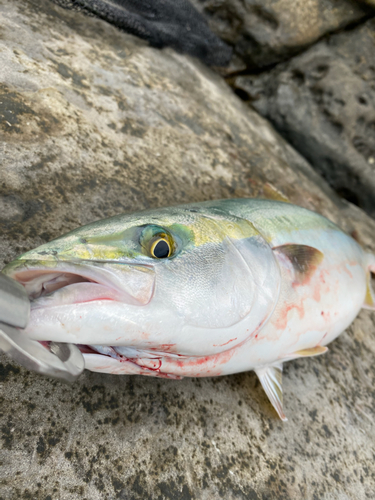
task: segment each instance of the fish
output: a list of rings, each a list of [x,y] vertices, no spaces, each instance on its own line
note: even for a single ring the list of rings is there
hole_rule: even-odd
[[[371,274],[375,272],[375,256],[363,250],[359,244],[328,219],[312,211],[284,202],[250,198],[209,201],[119,215],[88,224],[24,254],[7,265],[2,272],[23,285],[31,301],[30,321],[25,330],[29,337],[46,345],[51,341],[75,343],[84,355],[86,369],[96,372],[119,374],[136,374],[174,379],[186,377],[213,377],[254,370],[280,419],[286,420],[283,407],[282,371],[285,361],[324,354],[331,342],[351,324],[362,307],[375,310],[375,296],[371,283]]]

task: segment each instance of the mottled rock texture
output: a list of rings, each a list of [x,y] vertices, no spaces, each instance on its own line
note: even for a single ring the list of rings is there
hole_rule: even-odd
[[[308,164],[275,132],[268,122],[242,103],[220,78],[193,60],[169,51],[159,51],[97,19],[89,18],[37,0],[0,0],[0,205],[0,266],[22,252],[86,222],[128,210],[231,196],[262,196],[285,199],[319,211],[340,224],[369,249],[375,252],[375,222],[357,208],[340,201]],[[214,379],[176,381],[85,373],[72,387],[34,375],[1,357],[1,402],[0,499],[113,500],[268,499],[355,500],[372,499],[375,486],[374,455],[375,314],[364,310],[348,331],[332,344],[326,356],[287,363],[284,380],[287,425],[278,420],[253,372]]]
[[[363,18],[372,11],[369,7],[354,0],[245,0],[190,0],[202,12],[206,14],[211,30],[234,48],[235,54],[245,65],[248,69],[263,68],[283,60],[293,55],[309,46],[327,33],[340,29]],[[240,61],[236,61],[233,69],[242,69]]]
[[[275,126],[295,147],[326,179],[337,192],[375,216],[375,21],[373,19],[352,30],[332,36],[320,42],[302,54],[268,72],[259,76],[237,77],[236,86],[248,94],[253,107],[272,121]]]

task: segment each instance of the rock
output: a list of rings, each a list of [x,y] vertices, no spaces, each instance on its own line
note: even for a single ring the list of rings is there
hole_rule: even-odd
[[[372,7],[375,7],[375,0],[360,0],[366,3]]]
[[[250,69],[266,67],[286,59],[309,46],[328,33],[342,28],[365,17],[371,10],[364,4],[351,0],[305,0],[296,2],[295,0],[248,0],[244,2],[240,0],[191,0],[195,7],[207,15],[210,29],[226,42],[234,47],[235,53]]]
[[[374,252],[375,223],[358,208],[341,201],[302,157],[277,134],[269,123],[239,100],[223,80],[199,63],[170,50],[159,51],[101,21],[36,0],[0,0],[1,29],[0,50],[1,65],[0,176],[0,249],[1,265],[21,253],[81,224],[124,211],[213,198],[256,195],[288,200],[317,210],[339,223]],[[6,500],[26,498],[73,500],[142,499],[296,499],[372,498],[375,485],[373,475],[374,410],[375,314],[364,310],[349,330],[330,346],[330,351],[325,357],[288,362],[284,378],[287,425],[277,419],[253,372],[215,379],[167,380],[85,373],[72,387],[28,372],[2,356],[0,365],[1,399],[0,497]]]
[[[95,15],[128,32],[147,40],[152,46],[160,48],[169,46],[180,52],[189,54],[198,57],[208,65],[225,66],[230,62],[232,50],[228,46],[209,30],[205,18],[192,6],[188,0],[134,0],[114,0],[110,3],[106,0],[52,0],[65,8],[73,8],[91,15]]]
[[[241,77],[237,78],[235,85],[250,96],[252,106],[264,116],[268,117],[283,136],[287,138],[300,153],[309,160],[339,194],[360,206],[374,217],[375,211],[375,19],[347,32],[338,34],[320,42],[304,53],[266,73],[259,76]]]

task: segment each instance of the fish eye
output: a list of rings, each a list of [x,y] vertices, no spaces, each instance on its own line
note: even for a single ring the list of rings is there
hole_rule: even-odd
[[[151,253],[151,256],[158,259],[163,259],[168,258],[171,254],[171,247],[169,243],[165,238],[159,237],[152,244],[150,249]]]

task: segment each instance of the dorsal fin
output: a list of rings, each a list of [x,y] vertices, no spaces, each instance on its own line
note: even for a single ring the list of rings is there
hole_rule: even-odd
[[[265,197],[265,198],[270,199],[277,201],[283,201],[281,202],[291,203],[291,201],[288,197],[272,184],[268,182],[266,182],[263,186],[263,193]]]
[[[307,245],[291,244],[286,244],[272,248],[275,254],[278,258],[287,258],[290,263],[293,267],[295,274],[295,281],[301,284],[308,281],[324,258],[324,254],[316,248]]]
[[[261,383],[263,388],[267,395],[271,403],[275,409],[279,416],[282,421],[288,421],[283,411],[283,401],[282,378],[282,363],[279,364],[266,367],[260,369],[255,371]]]

